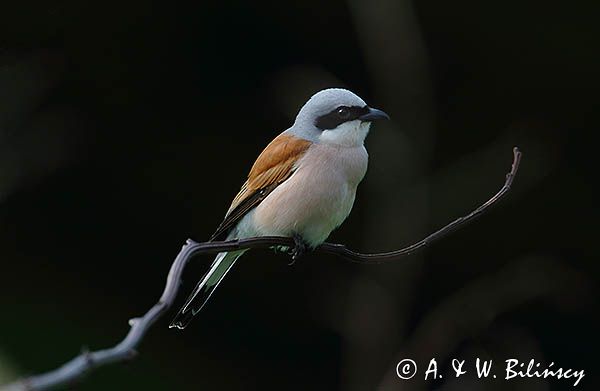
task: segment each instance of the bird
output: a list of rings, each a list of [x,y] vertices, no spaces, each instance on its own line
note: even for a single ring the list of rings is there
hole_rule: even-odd
[[[209,241],[229,240],[263,236],[284,236],[294,238],[294,247],[291,252],[293,262],[305,253],[323,243],[334,229],[340,226],[349,215],[354,204],[357,187],[367,172],[368,156],[364,143],[373,121],[390,118],[384,111],[370,107],[355,93],[343,88],[328,88],[315,93],[300,109],[292,126],[275,137],[260,154],[250,170],[247,179],[233,200],[223,220]],[[185,329],[196,314],[200,312],[225,276],[247,249],[219,253],[208,270],[172,321],[169,328]]]

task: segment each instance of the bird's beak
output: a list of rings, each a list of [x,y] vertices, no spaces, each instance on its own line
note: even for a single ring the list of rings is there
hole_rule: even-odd
[[[390,118],[384,111],[377,109],[368,107],[368,112],[360,116],[359,119],[362,121],[369,122],[381,119],[384,119],[389,120]]]

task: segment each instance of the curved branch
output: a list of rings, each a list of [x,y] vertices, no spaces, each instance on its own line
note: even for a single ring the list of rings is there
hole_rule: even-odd
[[[518,171],[522,154],[517,147],[513,147],[513,160],[510,172],[506,174],[505,182],[501,189],[492,197],[487,201],[468,214],[458,218],[419,241],[411,245],[395,251],[372,254],[365,254],[357,253],[348,249],[343,245],[324,243],[318,250],[328,253],[337,255],[353,262],[362,263],[379,263],[396,260],[402,257],[407,256],[454,231],[456,229],[477,217],[490,207],[502,199],[510,189],[514,179]]]
[[[293,247],[294,239],[285,237],[256,237],[229,241],[197,243],[189,238],[172,264],[168,274],[165,288],[158,302],[140,318],[134,318],[129,321],[131,328],[125,338],[114,347],[91,352],[85,351],[60,367],[47,373],[29,377],[3,387],[2,391],[46,390],[59,386],[69,384],[95,369],[111,363],[123,361],[133,358],[137,354],[136,349],[151,326],[172,306],[178,292],[182,273],[189,260],[197,254],[212,253],[242,249],[264,249],[280,245]],[[513,150],[513,161],[511,171],[507,174],[504,185],[494,196],[469,214],[455,220],[416,243],[396,251],[373,254],[364,254],[355,252],[340,244],[324,243],[316,248],[314,251],[332,254],[353,262],[364,263],[378,263],[396,260],[411,254],[446,235],[479,215],[502,198],[510,189],[520,163],[521,153],[516,146]]]

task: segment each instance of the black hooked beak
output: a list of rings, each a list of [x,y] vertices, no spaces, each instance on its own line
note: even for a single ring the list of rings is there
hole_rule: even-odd
[[[377,109],[368,107],[368,111],[364,114],[359,117],[360,120],[368,122],[383,119],[389,120],[391,118],[384,111]]]

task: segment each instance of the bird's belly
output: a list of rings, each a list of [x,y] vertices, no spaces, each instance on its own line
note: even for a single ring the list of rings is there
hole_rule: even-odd
[[[358,151],[358,154],[349,156],[331,156],[326,165],[314,158],[310,160],[310,164],[300,166],[294,174],[271,193],[252,211],[241,222],[238,229],[243,236],[265,236],[269,235],[284,236],[299,234],[308,244],[315,246],[323,242],[335,228],[339,226],[348,216],[353,206],[357,186],[366,171],[366,152]],[[328,156],[322,153],[318,156],[324,159]]]
[[[298,184],[288,191],[280,186],[277,190],[271,193],[252,213],[252,222],[255,230],[261,235],[273,235],[290,236],[296,233],[301,235],[309,244],[316,245],[324,241],[334,229],[344,221],[350,212],[354,201],[355,190],[342,183],[330,183],[320,188],[307,191],[305,186]],[[288,183],[293,186],[295,180]]]

